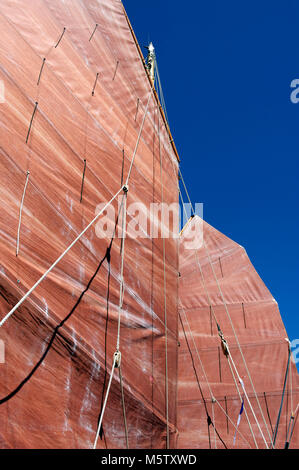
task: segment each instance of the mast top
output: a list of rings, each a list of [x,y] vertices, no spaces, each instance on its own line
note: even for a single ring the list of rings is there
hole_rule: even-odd
[[[152,42],[151,41],[147,47],[146,47],[148,51],[147,62],[147,66],[152,83],[154,84],[155,78],[155,49]]]

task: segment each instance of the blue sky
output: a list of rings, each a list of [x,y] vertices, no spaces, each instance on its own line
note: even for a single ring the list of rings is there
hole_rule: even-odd
[[[141,47],[150,40],[154,42],[171,129],[181,158],[181,168],[193,202],[204,202],[204,219],[245,248],[256,269],[277,301],[290,339],[299,338],[298,314],[299,310],[298,289],[299,274],[298,261],[299,250],[298,246],[299,236],[298,205],[299,105],[290,101],[290,82],[299,77],[299,4],[294,0],[254,0],[248,1],[226,0],[203,1],[153,0],[147,2],[124,0],[124,4]]]

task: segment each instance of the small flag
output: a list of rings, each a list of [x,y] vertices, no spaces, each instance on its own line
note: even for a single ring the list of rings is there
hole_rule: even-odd
[[[238,418],[237,423],[236,429],[233,442],[233,445],[235,445],[236,440],[236,436],[237,430],[239,426],[241,419],[242,414],[244,409],[244,400],[242,400],[241,408],[239,414]]]

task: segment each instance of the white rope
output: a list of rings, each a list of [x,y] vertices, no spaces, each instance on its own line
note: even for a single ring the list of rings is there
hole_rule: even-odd
[[[120,333],[121,313],[123,305],[124,289],[124,280],[123,276],[124,266],[124,254],[126,231],[127,200],[128,185],[139,144],[147,113],[152,93],[152,88],[149,95],[147,104],[139,132],[133,155],[125,184],[118,193],[122,190],[124,191],[124,198],[122,202],[123,206],[122,215],[122,231],[121,254],[120,286],[119,295],[118,318],[117,336],[116,351],[114,355],[114,359],[117,354],[121,358],[121,354],[119,350],[120,344]],[[116,358],[114,360],[109,382],[101,415],[95,439],[94,450],[96,447],[98,438],[107,402],[113,377],[114,369],[116,365]],[[126,444],[128,449],[128,435],[126,417],[123,386],[121,371],[120,372],[120,383],[122,399],[122,404],[124,420],[126,440]],[[119,361],[118,367],[120,367],[120,359]]]
[[[113,359],[113,363],[109,381],[108,385],[104,402],[100,418],[98,426],[94,443],[93,448],[94,449],[96,449],[99,435],[102,424],[102,422],[106,406],[110,390],[113,377],[116,364],[116,360],[114,355]]]
[[[40,278],[32,287],[21,299],[8,313],[0,322],[0,326],[1,328],[9,318],[36,288],[47,276],[68,252],[78,241],[84,234],[94,223],[107,208],[116,198],[122,190],[124,188],[120,188],[119,190],[112,198],[87,226],[76,238],[68,247],[50,267]]]
[[[245,386],[241,378],[240,377],[234,362],[230,354],[228,358],[229,361],[230,359],[234,368],[238,379],[241,385],[245,396],[248,403],[253,416],[256,422],[260,433],[262,437],[264,442],[267,449],[269,448],[266,440],[262,431],[259,423],[255,414],[252,406],[246,391]]]
[[[257,449],[258,449],[258,445],[250,422],[246,409],[245,405],[244,407],[244,412],[250,429],[252,437],[253,437],[254,443]],[[230,361],[228,360],[229,367],[235,384],[241,403],[242,403],[242,397],[236,380],[234,372],[231,365]]]
[[[125,402],[124,395],[123,381],[122,377],[121,366],[119,366],[119,374],[121,393],[122,404],[123,414],[124,424],[125,432],[126,448],[129,449],[129,443],[128,432],[126,416]]]
[[[124,291],[124,280],[123,276],[124,266],[124,252],[126,232],[126,225],[127,203],[127,187],[125,190],[123,203],[122,214],[122,228],[121,251],[121,259],[120,282],[119,299],[118,312],[118,320],[117,339],[116,350],[119,351],[120,341],[120,331],[121,313],[123,305]]]
[[[30,173],[31,172],[27,171],[25,184],[21,202],[20,206],[19,215],[19,221],[17,235],[17,241],[16,252],[16,256],[18,256],[19,252],[19,245],[20,233],[21,223],[22,213],[25,195],[28,182]]]
[[[164,315],[165,337],[165,380],[166,420],[167,431],[166,436],[166,447],[168,450],[170,445],[169,432],[169,408],[168,385],[168,345],[167,322],[167,309],[166,276],[166,254],[165,239],[163,231],[164,213],[164,193],[163,172],[162,163],[160,129],[160,119],[158,113],[158,130],[159,146],[160,168],[161,192],[161,201],[162,205],[161,214],[161,232],[163,247],[163,279],[164,301]]]

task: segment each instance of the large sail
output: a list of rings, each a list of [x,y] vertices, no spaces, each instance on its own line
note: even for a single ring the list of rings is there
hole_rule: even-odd
[[[121,188],[129,176],[127,199],[127,223],[133,222],[132,202],[142,202],[147,211],[152,203],[177,203],[177,153],[122,3],[118,0],[2,0],[0,6],[0,79],[4,93],[0,108],[0,182],[1,200],[0,223],[0,311],[2,320],[96,216],[98,204],[109,202],[119,190],[119,196],[110,204],[121,217],[118,202],[124,195]],[[127,235],[122,254],[120,237],[101,237],[93,224],[1,327],[0,337],[5,346],[5,363],[0,365],[0,448],[89,448],[93,446],[100,415],[108,387],[114,352],[119,338],[124,396],[122,397],[119,374],[115,370],[97,447],[126,448],[125,411],[129,448],[157,448],[174,445],[176,434],[177,310],[178,257],[176,240],[171,237],[162,242],[161,238],[153,238],[145,231],[143,239]],[[118,334],[118,322],[122,255],[123,255],[124,302],[120,309],[120,338]]]
[[[180,241],[179,324],[178,418],[179,439],[177,444],[181,448],[262,448],[269,447],[284,448],[292,429],[294,429],[290,447],[297,448],[299,444],[299,434],[292,417],[298,404],[299,392],[298,374],[294,362],[289,359],[289,344],[277,303],[262,281],[250,262],[245,249],[196,216],[190,220],[182,232]],[[280,425],[276,428],[281,404]],[[285,377],[286,383],[284,397],[282,401]],[[228,345],[229,357],[225,354]]]

